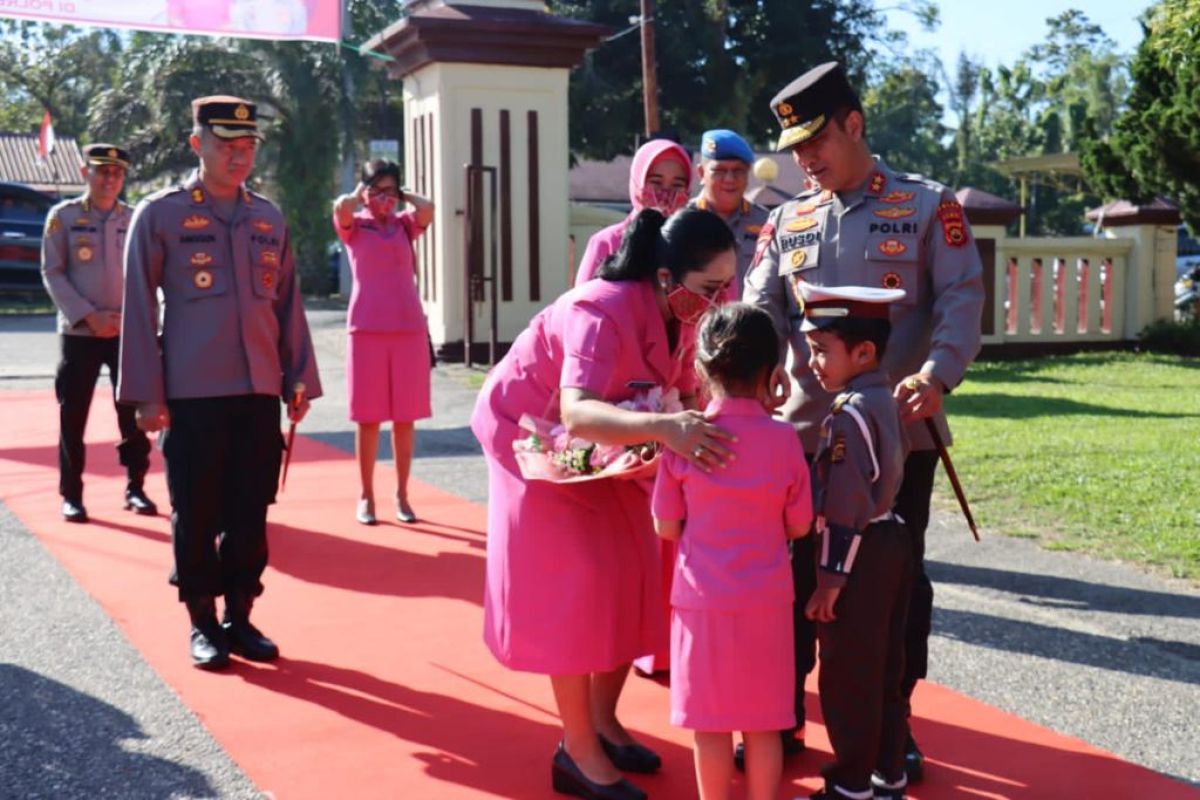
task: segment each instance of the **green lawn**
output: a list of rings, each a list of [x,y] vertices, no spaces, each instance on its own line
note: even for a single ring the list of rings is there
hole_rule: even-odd
[[[1096,353],[1034,360],[979,362],[972,367],[964,384],[945,400],[956,440],[951,452],[983,535],[1003,534],[1037,538],[1049,548],[1076,550],[1148,565],[1197,582],[1200,575],[1200,359],[1132,353]],[[939,471],[938,507],[956,508],[952,492]]]

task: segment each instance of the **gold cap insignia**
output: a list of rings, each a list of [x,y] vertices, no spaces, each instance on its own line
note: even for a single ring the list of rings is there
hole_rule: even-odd
[[[243,104],[239,104],[234,112],[234,116],[239,120],[246,121],[250,115],[249,109]]]

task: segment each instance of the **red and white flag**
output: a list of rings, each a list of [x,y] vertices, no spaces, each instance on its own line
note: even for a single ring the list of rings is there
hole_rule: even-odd
[[[50,156],[53,152],[55,148],[56,140],[49,111],[45,111],[38,137],[38,159],[44,163],[48,162]]]

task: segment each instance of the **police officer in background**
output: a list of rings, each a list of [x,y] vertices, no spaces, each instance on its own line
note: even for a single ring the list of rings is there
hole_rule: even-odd
[[[820,387],[808,366],[809,353],[800,327],[802,306],[797,289],[801,284],[870,286],[905,290],[905,298],[891,307],[892,330],[882,367],[894,383],[910,447],[894,510],[911,530],[913,545],[913,586],[906,629],[905,668],[902,683],[907,699],[926,672],[933,592],[922,561],[937,454],[924,420],[932,418],[945,440],[949,435],[942,409],[943,395],[957,386],[980,348],[980,324],[984,297],[981,262],[962,209],[949,189],[919,175],[895,172],[869,150],[863,106],[840,65],[831,61],[808,71],[777,94],[770,104],[782,130],[777,149],[791,150],[796,163],[808,176],[813,187],[774,210],[761,232],[744,291],[744,300],[768,310],[786,347],[786,365],[790,378],[790,396],[781,410],[796,427],[808,455],[816,450],[820,423],[833,398]],[[814,667],[813,624],[796,614],[797,677],[796,718],[803,723],[804,676]],[[813,536],[795,542],[793,561],[797,608],[802,610],[815,585]],[[909,732],[905,765],[911,783],[921,779],[924,759]]]
[[[267,564],[266,513],[275,496],[281,462],[280,404],[285,402],[289,419],[298,423],[321,390],[283,214],[273,203],[245,188],[260,138],[254,103],[234,97],[214,96],[194,99],[191,146],[200,159],[199,170],[181,184],[145,198],[135,210],[126,255],[125,315],[121,343],[120,400],[137,404],[137,423],[148,432],[165,428],[164,449],[171,500],[175,565],[171,579],[191,617],[191,658],[202,669],[223,669],[231,651],[255,662],[276,659],[279,648],[249,622],[253,602],[263,589],[260,578]],[[217,622],[215,597],[225,595],[223,626]],[[156,292],[163,294],[161,336]]]
[[[117,383],[119,342],[123,293],[122,254],[131,217],[130,207],[119,199],[130,162],[128,152],[111,144],[92,144],[83,148],[84,163],[80,170],[88,190],[80,197],[59,203],[48,212],[42,243],[42,279],[56,306],[61,355],[54,384],[60,409],[59,468],[63,518],[72,523],[89,521],[82,499],[85,459],[84,432],[101,366],[107,366],[111,382]],[[134,407],[114,401],[121,439],[117,446],[119,461],[128,471],[124,505],[139,514],[155,515],[158,508],[144,493],[143,482],[149,466],[150,445],[144,432],[136,426]]]
[[[701,142],[701,160],[697,170],[701,188],[698,196],[689,202],[690,206],[715,212],[725,220],[735,235],[738,250],[737,281],[732,294],[734,298],[740,297],[747,270],[754,255],[757,238],[769,214],[768,210],[744,198],[754,158],[753,151],[741,136],[730,130],[716,129],[704,132]]]

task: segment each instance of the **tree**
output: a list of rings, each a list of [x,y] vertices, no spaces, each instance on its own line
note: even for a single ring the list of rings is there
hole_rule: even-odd
[[[1159,193],[1179,202],[1184,219],[1194,231],[1200,224],[1200,34],[1200,5],[1192,0],[1162,0],[1146,12],[1142,19],[1144,35],[1131,66],[1133,88],[1126,111],[1115,121],[1112,135],[1085,148],[1083,163],[1090,181],[1109,196],[1145,200]]]
[[[337,189],[336,170],[343,154],[365,154],[365,138],[402,134],[399,94],[381,71],[370,70],[367,56],[324,43],[213,39],[136,33],[122,59],[119,81],[96,98],[89,115],[92,134],[128,144],[140,179],[172,181],[195,167],[196,159],[187,142],[192,97],[226,92],[255,100],[266,139],[258,158],[258,187],[277,199],[288,221],[292,246],[305,291],[326,291],[326,246],[333,239],[328,206]],[[362,41],[400,16],[399,0],[381,2],[351,1],[348,39]]]
[[[92,98],[116,79],[116,71],[122,48],[120,39],[114,31],[101,29],[82,30],[68,26],[45,25],[27,21],[0,20],[0,76],[3,80],[0,98],[4,113],[0,113],[0,126],[14,130],[35,130],[45,111],[50,111],[58,135],[78,137],[87,130],[87,108]]]
[[[868,127],[867,132],[872,149],[885,157],[889,165],[902,171],[910,171],[949,180],[952,170],[952,153],[945,143],[948,131],[942,123],[942,107],[937,98],[939,86],[934,76],[934,70],[914,62],[899,65],[869,86],[862,97]]]
[[[768,103],[772,96],[806,69],[828,60],[842,61],[860,85],[865,83],[870,59],[868,44],[884,37],[883,19],[870,0],[676,0],[656,3],[657,59],[662,124],[686,143],[695,143],[706,128],[725,127],[740,131],[752,144],[767,148],[779,133]],[[643,123],[640,42],[635,35],[620,35],[597,47],[572,74],[570,93],[571,147],[575,154],[602,159],[631,151]],[[552,0],[550,7],[554,12],[607,25],[619,32],[627,29],[638,12],[637,0]]]

